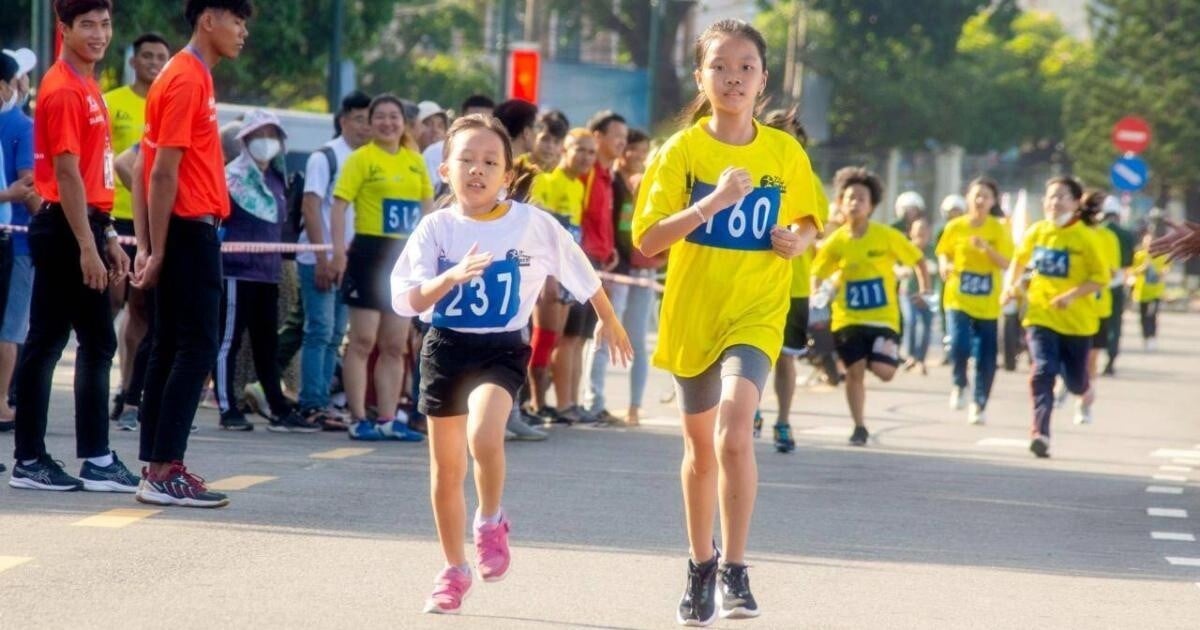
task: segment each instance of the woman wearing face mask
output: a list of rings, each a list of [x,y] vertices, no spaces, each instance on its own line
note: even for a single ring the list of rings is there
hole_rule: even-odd
[[[282,394],[276,362],[278,291],[282,254],[242,253],[224,253],[222,259],[225,286],[221,304],[220,344],[214,381],[220,412],[220,428],[235,431],[251,431],[253,427],[238,408],[233,380],[240,343],[244,330],[249,332],[256,375],[264,389],[271,411],[268,430],[279,432],[316,432],[321,428],[299,414]],[[286,135],[278,119],[268,111],[254,110],[247,114],[238,136],[242,152],[226,166],[226,177],[232,203],[230,218],[222,224],[225,242],[279,242],[287,208],[286,179],[284,171],[283,145]]]
[[[1110,272],[1091,229],[1079,221],[1083,189],[1078,181],[1069,177],[1057,177],[1048,182],[1043,206],[1046,218],[1030,227],[1015,254],[1007,273],[1002,303],[1009,301],[1020,293],[1021,277],[1027,267],[1033,268],[1027,291],[1027,309],[1023,324],[1027,330],[1029,351],[1034,363],[1031,378],[1034,417],[1030,450],[1039,458],[1049,457],[1051,415],[1054,407],[1054,386],[1056,377],[1061,374],[1070,392],[1082,397],[1089,389],[1088,358],[1093,338],[1100,326],[1094,294],[1108,285]]]

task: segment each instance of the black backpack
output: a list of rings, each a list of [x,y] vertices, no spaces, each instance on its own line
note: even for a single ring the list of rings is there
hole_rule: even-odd
[[[283,228],[282,241],[288,243],[297,243],[305,228],[302,208],[305,185],[305,171],[301,169],[294,172],[289,179],[287,200],[288,206],[287,213],[287,220]],[[330,177],[330,189],[336,180],[338,164],[336,155],[331,147],[323,147],[318,151],[324,155],[329,165]],[[294,258],[294,254],[287,257]]]

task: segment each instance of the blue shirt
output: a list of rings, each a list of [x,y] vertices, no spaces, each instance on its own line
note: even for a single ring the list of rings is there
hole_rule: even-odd
[[[0,150],[3,154],[4,180],[10,184],[17,181],[17,172],[24,170],[32,171],[34,166],[33,157],[34,150],[33,141],[33,121],[20,109],[14,109],[0,115]],[[15,225],[28,225],[30,217],[28,210],[23,203],[13,203],[11,223]],[[13,233],[13,255],[30,255],[27,236],[23,233]]]

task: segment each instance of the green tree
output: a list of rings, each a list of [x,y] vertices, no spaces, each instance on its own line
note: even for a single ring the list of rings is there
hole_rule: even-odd
[[[1109,168],[1117,155],[1110,142],[1112,126],[1124,115],[1136,114],[1148,120],[1155,137],[1145,156],[1151,167],[1151,186],[1162,203],[1173,189],[1182,191],[1190,219],[1200,219],[1200,126],[1200,61],[1195,52],[1200,46],[1200,0],[1177,0],[1173,2],[1146,2],[1142,0],[1097,0],[1093,7],[1095,61],[1070,84],[1064,110],[1068,149],[1076,162],[1076,170],[1089,182],[1107,185]]]

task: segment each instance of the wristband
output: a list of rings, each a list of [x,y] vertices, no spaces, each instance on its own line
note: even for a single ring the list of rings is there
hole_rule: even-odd
[[[694,212],[701,220],[701,225],[702,225],[708,222],[708,218],[703,214],[697,203],[691,207]]]
[[[104,235],[107,240],[114,240],[120,237],[115,229],[115,228],[110,225],[104,229]]]

